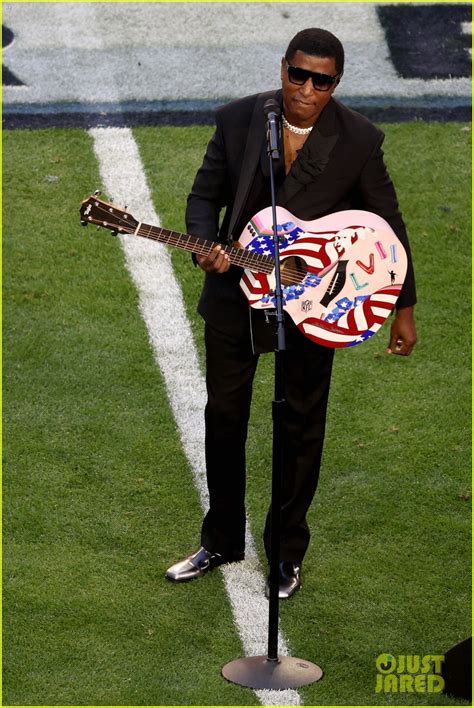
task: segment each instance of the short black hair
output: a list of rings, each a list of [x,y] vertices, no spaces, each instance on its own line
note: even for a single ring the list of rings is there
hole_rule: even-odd
[[[334,58],[336,67],[338,74],[342,74],[344,67],[344,50],[342,44],[338,38],[330,32],[326,30],[318,28],[308,28],[297,33],[290,42],[286,51],[285,56],[286,61],[291,61],[298,50],[310,55],[325,58]]]

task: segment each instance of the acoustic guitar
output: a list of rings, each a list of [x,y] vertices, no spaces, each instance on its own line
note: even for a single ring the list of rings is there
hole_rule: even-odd
[[[279,238],[281,272],[284,308],[304,335],[316,343],[333,348],[349,347],[367,340],[380,328],[394,307],[401,290],[407,270],[407,258],[404,248],[387,222],[376,214],[361,210],[340,211],[311,221],[302,221],[282,207],[277,207],[277,231]],[[274,309],[275,268],[272,217],[272,209],[268,207],[257,213],[246,226],[237,242],[231,246],[222,246],[232,264],[244,268],[240,285],[251,307],[258,309]],[[125,210],[100,198],[98,192],[82,202],[80,209],[81,223],[98,225],[116,234],[126,234],[155,241],[197,254],[208,255],[216,245],[215,241],[142,223]]]

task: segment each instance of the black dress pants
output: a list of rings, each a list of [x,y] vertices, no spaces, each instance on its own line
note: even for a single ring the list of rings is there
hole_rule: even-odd
[[[242,340],[220,331],[206,323],[205,330],[208,400],[205,411],[206,438],[205,447],[210,506],[202,524],[201,543],[207,550],[220,553],[228,559],[241,557],[245,547],[245,498],[246,464],[245,450],[254,376],[259,356],[253,352],[250,337]],[[324,439],[326,412],[334,350],[311,343],[289,320],[287,326],[287,338],[289,349],[285,352],[283,367],[284,372],[283,391],[286,403],[283,419],[283,431],[284,439],[280,555],[280,559],[298,563],[302,561],[310,539],[306,516],[317,486]],[[270,550],[270,514],[269,510],[264,535],[265,550],[268,558]],[[272,463],[268,460],[269,472]]]

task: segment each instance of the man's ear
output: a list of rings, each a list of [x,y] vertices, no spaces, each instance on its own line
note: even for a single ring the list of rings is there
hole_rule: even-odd
[[[286,68],[285,57],[283,57],[281,61],[281,79],[283,82],[285,76]]]

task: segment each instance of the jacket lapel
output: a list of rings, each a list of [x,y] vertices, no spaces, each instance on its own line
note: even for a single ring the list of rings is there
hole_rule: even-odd
[[[331,153],[338,139],[336,120],[336,104],[332,98],[321,114],[314,128],[309,136],[297,158],[293,163],[289,173],[278,191],[277,198],[280,205],[285,206],[297,193],[323,173],[329,161]]]
[[[281,90],[264,92],[258,96],[256,100],[249,128],[247,140],[245,147],[240,176],[230,220],[229,225],[229,238],[231,238],[235,226],[245,205],[251,185],[253,181],[256,169],[259,163],[263,144],[265,140],[265,119],[263,111],[263,107],[266,101],[271,98],[281,102]]]

